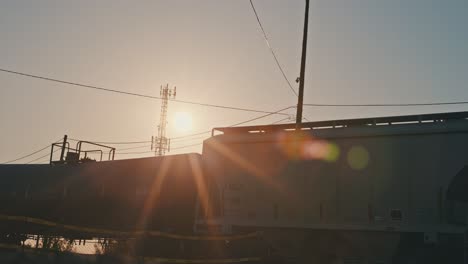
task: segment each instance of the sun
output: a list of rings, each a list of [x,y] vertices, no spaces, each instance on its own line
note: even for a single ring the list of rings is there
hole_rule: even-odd
[[[186,132],[191,131],[192,127],[192,117],[190,113],[186,112],[176,112],[175,114],[174,121],[175,129],[180,132]]]

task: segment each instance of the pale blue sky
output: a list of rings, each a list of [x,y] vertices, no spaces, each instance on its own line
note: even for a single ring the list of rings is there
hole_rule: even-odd
[[[81,1],[13,1],[0,1],[0,67],[45,76],[126,91],[158,95],[160,84],[169,83],[178,87],[178,99],[267,110],[274,110],[295,104],[296,100],[277,69],[261,34],[248,0],[146,1],[85,0]],[[311,6],[305,101],[309,103],[397,103],[468,100],[468,29],[468,0],[311,0]],[[159,114],[160,102],[82,89],[0,73],[0,119],[2,135],[0,139],[0,162],[31,152],[66,134],[75,138],[109,141],[148,140],[155,132]],[[299,73],[304,0],[255,0],[256,7],[272,45],[289,79],[293,82]],[[305,117],[314,120],[468,110],[466,106],[386,108],[305,108]],[[175,103],[169,103],[169,121],[176,111],[192,112],[194,125],[191,133],[228,125],[258,116],[258,114],[207,108]],[[283,118],[277,115],[251,124],[267,124]],[[182,136],[169,124],[169,136]],[[171,152],[201,151],[200,146]],[[198,142],[194,140],[172,144],[177,147]]]

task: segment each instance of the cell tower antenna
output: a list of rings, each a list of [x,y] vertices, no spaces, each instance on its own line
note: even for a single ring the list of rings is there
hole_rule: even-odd
[[[167,116],[168,104],[169,99],[175,99],[176,95],[176,88],[172,89],[169,88],[169,83],[164,86],[160,86],[161,105],[160,118],[158,127],[157,136],[152,137],[152,151],[154,147],[155,156],[164,156],[166,151],[170,151],[170,139],[166,137]]]

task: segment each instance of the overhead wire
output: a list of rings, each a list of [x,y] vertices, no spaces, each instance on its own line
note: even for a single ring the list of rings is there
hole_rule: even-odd
[[[308,103],[303,106],[335,107],[384,107],[407,106],[423,106],[446,105],[451,105],[468,104],[468,101],[458,101],[456,102],[440,102],[420,103],[382,104],[310,104]],[[248,123],[289,109],[294,108],[294,106],[290,106],[261,116],[244,121],[240,122],[230,126],[231,127],[240,125]],[[50,147],[50,145],[46,145],[48,146],[42,148],[27,155],[2,163],[0,165],[8,164],[16,161],[21,160],[34,155],[41,152]],[[131,142],[94,142],[100,144],[132,144],[147,143],[152,141],[135,141]],[[208,130],[203,132],[193,134],[174,138],[172,139],[181,139],[193,136],[202,135],[212,131]],[[120,154],[138,154],[151,153],[154,151],[146,151],[144,152],[137,152],[117,153]],[[193,146],[201,145],[203,143],[198,143],[185,146],[178,147],[172,149],[181,149]],[[46,157],[51,154],[47,154],[31,161],[25,164],[29,164],[36,161]],[[121,149],[119,150],[127,150],[141,148],[150,146],[136,146],[138,147],[133,147]],[[275,124],[289,119],[289,117],[276,121],[271,124]],[[79,141],[78,139],[74,139],[70,138],[70,140]],[[60,142],[58,140],[53,143]]]
[[[38,161],[47,157],[50,157],[50,153],[47,154],[40,157],[25,163],[26,164],[30,164],[34,162]],[[53,153],[55,153],[59,151],[60,150],[62,149],[60,148],[56,149]]]
[[[265,41],[275,61],[277,66],[290,89],[295,95],[297,98],[298,94],[296,91],[292,86],[292,85],[286,75],[279,61],[275,52],[270,44],[269,40],[260,19],[252,0],[250,0],[250,4],[252,9],[254,13],[259,26],[261,30]]]
[[[310,103],[304,104],[304,106],[319,107],[396,107],[417,106],[426,106],[447,105],[457,105],[468,104],[468,101],[455,101],[453,102],[438,102],[416,103],[393,103],[371,104],[324,104]]]
[[[294,108],[294,106],[288,106],[290,107],[283,108],[274,112],[273,113],[264,115],[254,118],[241,122],[234,124],[228,127],[232,127],[247,123],[270,116],[278,112],[282,112],[289,109]],[[142,152],[119,152],[115,154],[119,154],[126,155],[138,154],[142,154],[155,153],[152,151],[144,151]],[[192,144],[179,147],[171,148],[173,150],[186,148],[196,146],[204,144],[202,143],[195,143],[197,144]]]
[[[136,144],[138,144],[151,143],[150,139],[149,141],[130,141],[114,142],[96,141],[89,141],[98,144],[118,145]],[[69,140],[74,141],[81,141],[83,140],[73,138],[69,138]]]
[[[75,82],[68,81],[47,77],[26,73],[5,69],[0,69],[0,71],[3,72],[17,75],[32,78],[53,82],[65,84],[80,87],[86,88],[108,92],[145,98],[156,100],[162,100],[163,98],[156,96],[149,95],[130,92],[112,89],[90,85],[83,84]],[[262,113],[271,113],[273,112],[254,109],[244,108],[231,106],[219,105],[204,103],[175,99],[167,99],[170,101],[187,104],[209,107],[225,109],[241,111],[249,112]]]
[[[185,138],[194,136],[203,135],[211,132],[211,130],[206,130],[208,131],[199,132],[192,134],[182,136],[171,138],[171,140],[175,140]]]
[[[279,61],[275,52],[270,43],[266,33],[260,19],[255,7],[254,3],[253,5],[253,0],[249,0],[250,2],[251,7],[254,13],[259,26],[262,32],[262,34],[267,45],[276,63],[276,64],[289,87],[296,97],[298,97],[298,94],[287,77]],[[309,121],[306,117],[302,118],[308,121]]]
[[[468,104],[468,101],[459,101],[455,102],[440,102],[418,103],[394,104],[325,104],[307,103],[303,106],[318,107],[385,107],[408,106],[422,106],[445,105],[451,105]],[[140,141],[118,142],[108,142],[92,141],[99,144],[121,145],[119,144],[138,144],[151,143],[151,141]],[[206,134],[211,132],[211,130],[207,130],[205,131],[199,132],[182,136],[171,138],[171,140],[179,141],[177,139],[183,139],[195,136],[202,135]],[[242,124],[257,120],[264,117],[271,115],[269,114],[263,116],[254,118],[254,119],[241,122],[234,125],[233,126],[241,125]],[[276,122],[284,121],[290,117],[288,117]],[[70,140],[79,141],[79,140],[71,138]],[[304,117],[305,120],[310,122],[310,120]],[[291,106],[289,108],[293,108],[296,106]],[[279,113],[278,111],[271,113]]]
[[[270,124],[274,125],[272,124],[277,124],[287,120],[290,120],[290,117],[286,117],[288,118],[284,118],[279,120],[272,123]]]
[[[244,121],[231,125],[230,127],[241,125],[247,123],[273,115],[284,111],[296,107],[294,106],[288,106],[290,107],[283,108],[279,110],[257,117]],[[94,141],[90,141],[99,144],[119,145],[130,144],[136,144],[151,143],[151,141],[139,141],[117,142],[112,142]],[[171,141],[175,141],[176,142],[181,141],[178,139],[183,139],[195,136],[204,135],[211,132],[211,130],[206,130],[208,131],[199,132],[183,136],[182,136],[171,138]],[[76,141],[80,141],[79,139],[69,138],[71,140]],[[128,150],[130,149],[139,148],[137,147],[133,147],[131,148],[127,148]],[[289,115],[288,118],[290,118]]]
[[[416,104],[365,104],[359,105],[355,104],[353,105],[349,104],[337,105],[335,106],[411,106],[416,105],[414,106],[427,105],[436,105],[457,104],[468,104],[468,102],[448,102],[444,103],[426,103],[420,104],[422,103]],[[267,117],[276,113],[282,112],[289,109],[294,108],[296,107],[294,106],[288,106],[290,107],[283,108],[274,112],[273,113],[264,115],[244,121],[235,124],[228,127],[232,127],[237,126],[251,122]],[[291,117],[287,117],[272,123],[273,124],[275,124],[286,120],[290,118]],[[321,104],[321,106],[333,106],[331,105],[325,104]],[[314,105],[312,104],[303,104],[309,106]],[[303,119],[304,119],[310,122],[311,121],[304,117]],[[207,132],[202,132],[205,133]]]
[[[152,146],[150,145],[145,145],[143,146],[132,147],[124,148],[119,148],[115,150],[117,151],[130,150],[142,148],[149,148]]]
[[[276,113],[277,113],[296,107],[294,106],[290,106],[285,108],[284,108],[269,114],[267,114],[254,118],[244,121],[240,122],[230,126],[228,127],[232,127],[241,125],[258,120],[272,115]]]
[[[36,75],[0,68],[1,72],[9,73],[31,78],[60,83],[75,86],[109,92],[151,99],[162,100],[162,98],[160,97],[142,94],[111,89],[96,86],[61,80],[53,78]],[[278,111],[273,112],[260,110],[236,107],[203,103],[174,99],[169,99],[170,101],[187,104],[218,108],[242,111],[260,113],[265,113],[266,115],[232,125],[234,126],[257,120],[261,118],[276,114],[281,115],[287,115]],[[93,141],[94,143],[101,144],[118,145],[151,143],[151,141],[140,141],[118,142]],[[176,140],[209,133],[211,130],[198,133],[172,138]],[[26,158],[42,151],[48,148],[49,146],[25,156],[14,160],[8,161],[6,164]],[[124,150],[136,149],[146,147],[144,146],[125,148]],[[31,163],[47,156],[43,156],[41,157],[30,162]],[[296,93],[289,82],[286,78],[293,92]],[[173,149],[181,149],[189,146],[184,146]],[[77,139],[69,138],[73,141],[80,141]],[[280,67],[279,63],[275,55],[275,59]],[[286,77],[284,73],[281,69],[285,78]],[[118,153],[121,154],[128,154],[126,153]]]
[[[122,155],[128,155],[145,154],[154,153],[154,151],[141,151],[139,152],[116,152],[116,156],[117,154]],[[204,143],[195,143],[197,144],[193,144],[177,147],[171,148],[171,150],[183,149],[186,148],[202,145]]]
[[[32,163],[45,158],[49,156],[51,154],[47,154],[31,161],[30,161],[23,164],[32,164]]]
[[[198,143],[194,144],[188,145],[177,147],[171,149],[173,150],[182,149],[190,147],[198,146],[204,144],[202,143]]]
[[[154,151],[133,151],[131,152],[116,152],[116,155],[129,155],[144,154],[154,153]]]
[[[31,153],[12,160],[1,163],[0,164],[0,165],[4,165],[8,164],[24,159],[32,156],[38,153],[42,152],[47,149],[51,147],[50,143],[49,145],[46,146],[38,150]],[[61,140],[60,139],[54,142],[52,143],[57,143]]]
[[[195,137],[191,138],[186,138],[174,139],[176,140],[171,139],[171,143],[176,142],[182,142],[195,140],[208,138],[209,137],[208,135],[204,135],[204,136]]]
[[[446,105],[453,105],[468,104],[468,101],[457,101],[455,102],[440,102],[418,103],[405,103],[397,104],[393,103],[389,104],[311,104],[309,103],[303,105],[305,106],[332,107],[384,107],[407,106],[423,106]],[[271,113],[254,118],[231,125],[230,127],[236,126],[244,124],[281,112],[294,107],[295,106],[290,106]],[[41,152],[50,147],[50,145],[45,147],[24,156],[2,163],[2,165],[11,163],[34,155]],[[100,144],[132,144],[147,143],[152,141],[135,141],[131,142],[94,142]],[[193,136],[202,135],[211,132],[210,130],[198,133],[172,138],[175,139],[180,139],[187,138]],[[144,152],[137,152],[117,153],[120,154],[137,154],[152,153],[152,151],[146,151]],[[201,143],[189,145],[175,148],[172,149],[180,149],[203,144]],[[138,147],[133,147],[121,149],[119,150],[127,150],[141,148],[150,146],[136,146]],[[48,156],[50,154],[47,154],[29,162],[27,164],[31,163],[40,159]],[[275,124],[289,119],[289,117],[276,121],[271,124]],[[78,139],[74,139],[70,138],[70,140],[79,141]],[[53,143],[60,142],[57,141]],[[191,140],[195,140],[195,138]]]
[[[126,145],[126,144],[130,145],[135,144],[140,144],[151,143],[151,140],[143,141],[112,141],[114,142],[108,141],[97,141],[91,140],[91,142],[99,144],[118,145]],[[179,141],[179,139],[183,139],[196,136],[203,135],[204,135],[211,132],[211,130],[206,130],[208,131],[198,132],[191,134],[175,137],[171,138],[171,140]],[[80,139],[70,138],[69,139],[69,140],[76,141],[81,141]],[[131,149],[133,148],[128,148]]]

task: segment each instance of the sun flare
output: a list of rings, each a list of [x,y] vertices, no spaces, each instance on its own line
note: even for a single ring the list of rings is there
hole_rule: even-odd
[[[182,132],[187,132],[192,130],[192,117],[190,113],[186,112],[176,112],[175,114],[174,121],[174,125],[177,131]]]

